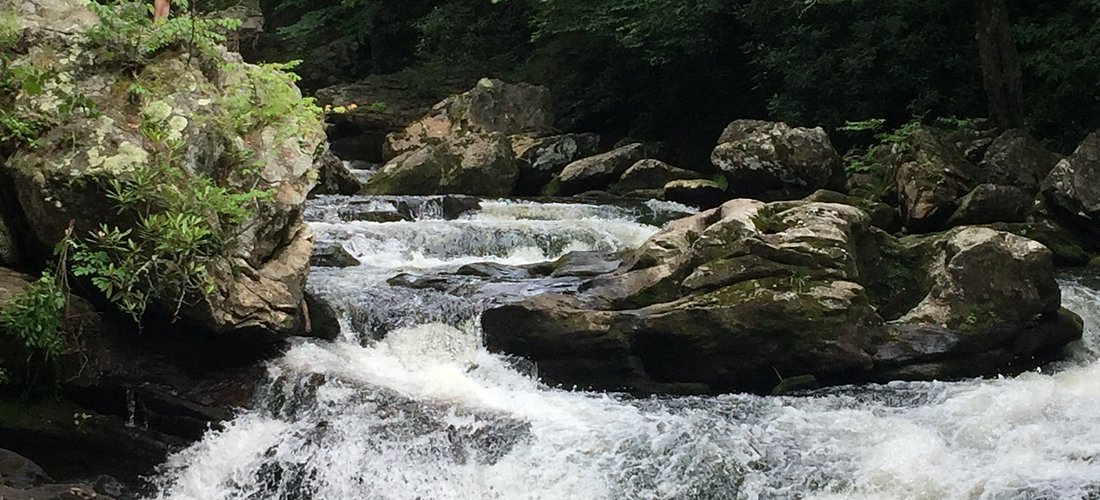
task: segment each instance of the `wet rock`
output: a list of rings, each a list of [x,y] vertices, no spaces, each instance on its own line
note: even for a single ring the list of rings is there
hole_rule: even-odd
[[[644,159],[631,166],[611,188],[611,192],[617,194],[626,194],[643,190],[662,190],[667,183],[676,180],[685,180],[702,178],[699,173],[675,167],[659,160],[651,159]]]
[[[634,143],[613,150],[609,152],[575,161],[566,166],[555,180],[543,190],[544,195],[574,195],[588,191],[603,190],[609,187],[620,178],[625,171],[644,157],[645,149],[642,144]]]
[[[719,205],[728,198],[724,185],[715,181],[703,179],[672,180],[665,184],[662,193],[663,199],[691,206],[702,208],[711,208]]]
[[[895,178],[899,199],[899,207],[903,225],[911,232],[917,233],[934,231],[941,228],[958,207],[958,200],[972,189],[972,181],[969,174],[971,167],[962,154],[950,144],[942,140],[933,129],[924,127],[917,130],[906,139],[907,152],[902,159]]]
[[[357,178],[339,158],[330,151],[326,151],[321,156],[318,162],[318,184],[309,193],[311,197],[324,194],[337,195],[353,195],[359,192],[362,186]]]
[[[304,299],[309,312],[308,316],[309,320],[308,326],[303,328],[302,336],[317,338],[325,340],[334,340],[340,336],[341,329],[339,317],[335,309],[324,299],[311,292],[307,292]]]
[[[988,184],[980,184],[958,202],[959,206],[946,223],[948,227],[967,225],[978,225],[999,222],[1024,222],[1031,207],[1033,198],[1022,189],[1011,186]]]
[[[29,459],[9,450],[0,449],[0,485],[20,489],[32,488],[52,481],[43,469]]]
[[[823,129],[793,128],[784,123],[753,120],[738,120],[728,124],[711,155],[712,163],[728,175],[730,191],[737,195],[771,200],[782,199],[798,199],[820,188],[843,189],[844,176],[840,159]]]
[[[462,265],[454,274],[484,278],[495,280],[508,280],[521,279],[529,277],[528,270],[519,267],[487,262]]]
[[[992,141],[978,166],[977,175],[981,182],[1014,187],[1023,191],[1025,198],[1030,198],[1038,193],[1041,181],[1047,176],[1062,157],[1045,149],[1039,142],[1022,130],[1012,129],[1002,133]]]
[[[427,146],[439,140],[455,140],[467,134],[483,134],[498,133],[506,136],[529,133],[540,135],[551,131],[553,123],[550,92],[544,87],[520,83],[514,84],[494,79],[482,78],[474,88],[464,93],[451,96],[435,105],[429,114],[408,126],[404,131],[388,136],[384,153],[387,159]]]
[[[871,226],[868,214],[853,205],[806,200],[768,203],[739,198],[714,209],[672,222],[624,258],[622,265],[585,283],[577,293],[549,294],[493,307],[481,315],[488,348],[532,359],[547,382],[600,389],[674,393],[746,391],[769,392],[788,377],[811,377],[824,385],[874,380],[887,376],[921,379],[971,376],[1022,369],[1055,355],[1058,347],[1081,335],[1081,327],[1062,312],[1050,251],[1036,241],[988,228],[960,228],[946,233],[899,239]]]
[[[518,171],[508,137],[498,133],[471,133],[460,137],[430,143],[395,158],[383,166],[367,181],[362,190],[363,194],[386,195],[402,194],[407,195],[462,194],[495,197],[510,195],[513,190]]]
[[[556,277],[564,277],[568,276],[581,277],[595,276],[611,272],[619,267],[622,259],[602,252],[584,251],[582,252],[571,252],[566,254],[554,261],[532,265],[529,270],[536,275]]]
[[[1042,191],[1045,198],[1055,210],[1055,214],[1069,223],[1083,227],[1095,235],[1100,235],[1100,162],[1100,132],[1094,132],[1085,139],[1070,157],[1059,161],[1042,183]]]
[[[52,484],[25,490],[19,490],[0,486],[0,498],[7,500],[113,500],[112,497],[98,494],[93,487],[83,484]]]
[[[560,173],[565,166],[577,160],[597,154],[600,138],[595,134],[566,134],[540,138],[512,136],[512,146],[516,156],[519,170],[515,194],[523,196],[538,195],[544,186]]]
[[[320,267],[333,267],[340,268],[353,267],[361,265],[361,261],[353,255],[341,244],[337,243],[333,244],[315,247],[312,255],[310,261],[311,266]]]

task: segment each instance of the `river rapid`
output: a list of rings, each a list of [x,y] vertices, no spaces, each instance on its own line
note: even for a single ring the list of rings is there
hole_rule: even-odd
[[[766,397],[736,394],[711,397],[638,398],[546,387],[529,364],[484,350],[477,315],[487,307],[505,300],[579,286],[580,278],[535,278],[499,272],[452,275],[464,265],[487,262],[515,267],[550,260],[572,251],[616,251],[637,246],[658,229],[653,223],[685,214],[687,207],[653,202],[632,207],[486,200],[480,210],[447,221],[439,204],[422,203],[412,221],[372,222],[351,219],[352,209],[393,210],[392,201],[327,196],[310,202],[306,215],[321,245],[341,245],[363,264],[348,268],[314,268],[308,286],[340,313],[343,331],[337,342],[299,340],[271,366],[253,407],[166,462],[155,479],[158,499],[201,500],[256,499],[731,499],[784,498],[833,499],[1064,499],[1100,497],[1100,279],[1062,276],[1063,304],[1084,317],[1085,339],[1072,346],[1066,361],[1015,377],[833,388],[798,397]]]

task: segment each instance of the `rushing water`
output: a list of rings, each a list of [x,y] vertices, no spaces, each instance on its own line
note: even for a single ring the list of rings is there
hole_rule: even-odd
[[[720,396],[639,399],[550,388],[540,384],[524,364],[482,349],[475,317],[492,302],[578,285],[573,278],[464,277],[451,287],[411,288],[387,284],[395,276],[439,276],[476,261],[518,265],[548,260],[575,250],[613,251],[637,245],[657,228],[636,221],[678,208],[654,205],[634,209],[566,204],[486,202],[481,211],[448,222],[428,203],[413,222],[342,222],[339,215],[350,199],[328,198],[313,203],[307,214],[321,244],[341,244],[363,262],[359,267],[314,269],[309,286],[343,313],[344,334],[336,343],[301,341],[271,366],[270,377],[255,406],[192,447],[171,457],[158,479],[161,499],[523,499],[928,498],[1038,499],[1100,498],[1100,286],[1083,278],[1063,278],[1063,301],[1086,319],[1086,337],[1062,364],[1012,378],[837,388],[805,397]]]

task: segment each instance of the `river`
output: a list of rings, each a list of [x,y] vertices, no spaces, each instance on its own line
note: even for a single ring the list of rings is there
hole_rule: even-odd
[[[492,303],[547,291],[576,288],[581,279],[516,277],[505,272],[449,275],[464,265],[485,262],[516,266],[551,260],[571,251],[615,251],[636,246],[658,229],[653,222],[683,214],[686,207],[652,202],[631,207],[509,201],[484,201],[482,209],[449,221],[431,202],[420,206],[413,221],[375,222],[348,220],[351,207],[387,210],[387,201],[327,196],[311,202],[306,214],[321,246],[340,244],[363,263],[353,268],[314,268],[308,286],[342,313],[343,333],[336,342],[299,340],[271,366],[254,406],[189,448],[172,456],[155,479],[157,499],[204,500],[237,499],[754,499],[758,498],[873,499],[1047,499],[1100,498],[1100,280],[1063,275],[1063,303],[1086,319],[1085,340],[1073,345],[1066,361],[1015,377],[833,388],[795,397],[739,396],[640,398],[548,387],[539,383],[531,365],[486,351],[481,344],[477,315]]]

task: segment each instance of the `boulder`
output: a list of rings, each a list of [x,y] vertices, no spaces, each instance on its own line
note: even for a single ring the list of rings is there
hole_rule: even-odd
[[[325,151],[318,160],[318,184],[308,193],[311,197],[319,195],[356,195],[363,187],[357,178],[340,159],[331,151]]]
[[[1054,209],[1056,214],[1068,222],[1085,228],[1093,234],[1100,234],[1100,162],[1100,132],[1094,132],[1088,136],[1068,158],[1059,161],[1042,183],[1042,192],[1045,198]]]
[[[454,138],[471,133],[498,133],[506,135],[527,134],[541,135],[553,131],[553,120],[550,91],[544,87],[520,83],[513,84],[494,79],[482,78],[474,88],[461,94],[453,95],[435,105],[427,115],[412,123],[401,132],[388,135],[383,156],[388,159],[428,145],[434,139]]]
[[[26,489],[41,485],[51,481],[51,479],[42,468],[29,459],[9,450],[0,449],[0,485],[20,489]]]
[[[699,179],[703,176],[697,172],[675,167],[659,160],[653,159],[645,159],[636,163],[624,172],[619,180],[611,187],[611,192],[617,194],[623,194],[635,191],[664,189],[665,185],[672,181],[680,180]]]
[[[901,155],[895,176],[901,219],[906,229],[915,233],[928,232],[940,229],[958,207],[958,200],[972,189],[971,167],[963,155],[951,144],[941,139],[937,130],[921,126],[907,138],[905,144],[906,151]]]
[[[945,224],[950,227],[968,225],[977,225],[1001,222],[1024,222],[1033,203],[1033,197],[1028,195],[1023,189],[1012,186],[989,184],[980,184],[958,202],[959,206]]]
[[[753,120],[738,120],[728,124],[711,155],[711,162],[728,176],[730,189],[735,195],[771,200],[800,198],[818,189],[843,189],[844,175],[840,159],[823,128],[793,128],[784,123]]]
[[[382,195],[409,195],[462,194],[491,197],[507,196],[512,193],[518,173],[513,151],[509,139],[501,133],[471,133],[460,137],[434,141],[424,146],[401,155],[388,162],[369,178],[362,190],[363,194]]]
[[[805,380],[824,385],[893,379],[934,379],[1019,371],[1057,355],[1058,348],[1081,335],[1081,323],[1061,308],[1050,251],[1035,241],[987,228],[962,228],[939,234],[898,239],[870,225],[870,216],[855,206],[806,200],[767,203],[736,198],[716,208],[671,223],[625,257],[617,270],[591,279],[576,293],[542,295],[489,309],[481,317],[488,348],[532,359],[545,381],[597,389],[681,393],[745,391],[771,392],[788,380]]]
[[[353,255],[341,244],[336,243],[334,244],[316,246],[310,259],[311,266],[318,267],[329,267],[342,268],[353,267],[361,265],[361,261]]]
[[[665,184],[662,193],[663,199],[705,209],[719,205],[728,198],[724,184],[715,181],[704,179],[683,179],[681,180],[673,180]]]
[[[22,212],[34,233],[26,235],[48,249],[60,242],[73,222],[75,235],[84,236],[110,221],[124,227],[133,223],[115,215],[104,179],[126,179],[153,157],[160,146],[141,132],[153,127],[167,140],[177,145],[172,161],[188,175],[205,176],[233,189],[269,189],[272,195],[251,205],[232,244],[227,241],[229,257],[210,269],[215,290],[178,311],[183,322],[207,331],[261,333],[266,340],[279,340],[296,330],[313,237],[300,216],[306,196],[314,184],[314,155],[325,138],[319,118],[307,112],[281,114],[243,128],[245,117],[235,116],[218,104],[259,69],[241,62],[238,55],[221,52],[202,64],[177,51],[161,51],[132,73],[121,65],[101,64],[79,44],[80,32],[96,21],[81,1],[33,2],[34,15],[21,17],[23,51],[12,64],[35,64],[50,77],[41,95],[20,93],[14,97],[14,111],[54,125],[36,139],[40,147],[19,149],[10,156],[3,168],[12,181]],[[73,112],[57,104],[65,99],[58,92],[85,100],[97,113]],[[139,98],[131,95],[129,81],[151,82]],[[154,302],[152,310],[175,311],[178,299]]]
[[[644,157],[645,149],[641,143],[633,143],[599,155],[593,156],[576,161],[566,166],[555,180],[544,189],[543,194],[548,195],[560,195],[569,196],[589,191],[606,189],[614,183],[633,165]]]
[[[1041,181],[1046,177],[1062,157],[1045,149],[1038,141],[1022,130],[1012,129],[1002,133],[990,143],[977,169],[976,177],[980,182],[1014,187],[1022,191],[1027,199],[1038,193]]]
[[[600,137],[595,134],[566,134],[540,138],[527,136],[512,136],[512,146],[516,156],[519,170],[515,193],[523,196],[538,195],[543,187],[559,174],[565,166],[577,160],[594,155],[598,152]]]

